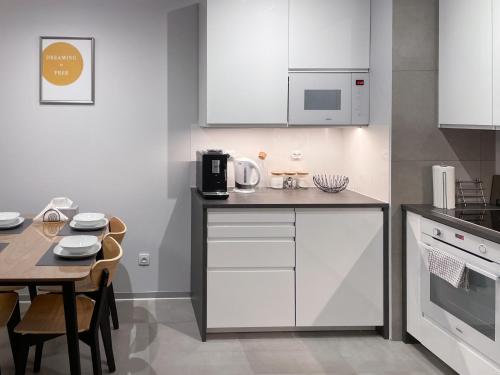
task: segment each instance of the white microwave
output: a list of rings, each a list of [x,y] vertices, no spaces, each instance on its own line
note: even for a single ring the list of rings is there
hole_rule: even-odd
[[[352,125],[361,126],[369,124],[369,117],[370,105],[369,73],[337,72],[328,73],[318,72],[295,72],[289,74],[289,108],[288,119],[289,125],[328,125],[347,126]]]

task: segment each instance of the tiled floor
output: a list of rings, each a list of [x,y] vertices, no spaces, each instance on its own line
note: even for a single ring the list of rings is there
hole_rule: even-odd
[[[218,334],[211,335],[208,342],[202,343],[199,339],[190,301],[185,299],[147,301],[119,302],[121,328],[113,333],[114,346],[117,365],[117,374],[185,375],[198,374],[206,375],[283,374],[333,374],[338,375],[351,374],[404,375],[449,374],[453,373],[420,347],[386,340],[372,333],[315,333]],[[65,338],[59,338],[47,344],[44,351],[41,374],[60,375],[69,374]],[[13,374],[10,351],[6,333],[2,332],[0,336],[0,364],[3,374]],[[82,370],[84,374],[92,374],[89,348],[81,343]],[[32,348],[27,374],[31,374],[34,353]],[[104,364],[104,374],[108,369]]]

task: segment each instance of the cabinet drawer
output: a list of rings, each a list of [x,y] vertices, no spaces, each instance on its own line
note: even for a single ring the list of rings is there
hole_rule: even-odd
[[[270,327],[287,327],[295,325],[294,270],[277,270],[227,271],[207,271],[207,328]]]
[[[262,209],[247,209],[243,210],[239,209],[208,209],[208,216],[207,220],[208,224],[222,224],[253,223],[257,224],[262,223],[295,223],[295,213],[293,209]]]
[[[295,226],[283,224],[285,225],[209,225],[207,233],[208,235],[208,239],[219,238],[293,238],[295,235]]]
[[[291,268],[295,267],[295,243],[293,240],[273,241],[208,241],[207,246],[207,266],[210,268],[224,267],[267,268],[273,268],[286,267]]]

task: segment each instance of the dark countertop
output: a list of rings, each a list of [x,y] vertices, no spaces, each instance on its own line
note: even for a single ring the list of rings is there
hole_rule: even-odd
[[[500,232],[496,230],[492,229],[457,218],[454,216],[456,210],[465,211],[475,211],[479,210],[494,211],[499,211],[500,207],[491,205],[485,206],[475,205],[477,206],[471,205],[467,207],[458,207],[454,210],[438,209],[429,204],[406,204],[401,206],[404,211],[412,212],[426,218],[465,232],[469,233],[496,243],[500,243]]]
[[[358,207],[388,208],[389,204],[355,192],[347,190],[339,193],[325,193],[316,188],[299,189],[290,191],[266,188],[257,189],[255,193],[249,194],[236,193],[230,192],[230,197],[226,200],[211,200],[205,199],[197,192],[196,188],[192,188],[192,192],[198,196],[202,202],[203,206],[207,208],[252,208],[265,207],[269,208],[290,207],[316,208],[335,207],[353,208]]]

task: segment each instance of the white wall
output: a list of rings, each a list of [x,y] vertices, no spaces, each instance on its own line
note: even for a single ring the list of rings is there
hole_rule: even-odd
[[[77,202],[83,211],[103,211],[121,216],[127,222],[129,231],[124,244],[125,254],[115,287],[119,291],[147,292],[152,291],[185,292],[189,290],[189,136],[189,127],[197,118],[197,78],[190,73],[197,68],[197,37],[196,8],[175,11],[191,2],[156,0],[61,0],[0,0],[0,35],[4,36],[0,56],[0,157],[1,161],[0,209],[36,213],[54,196],[69,196]],[[40,35],[63,36],[91,36],[96,38],[96,104],[92,106],[42,106],[38,104],[38,39]],[[151,252],[151,267],[138,267],[137,256],[140,251]]]

